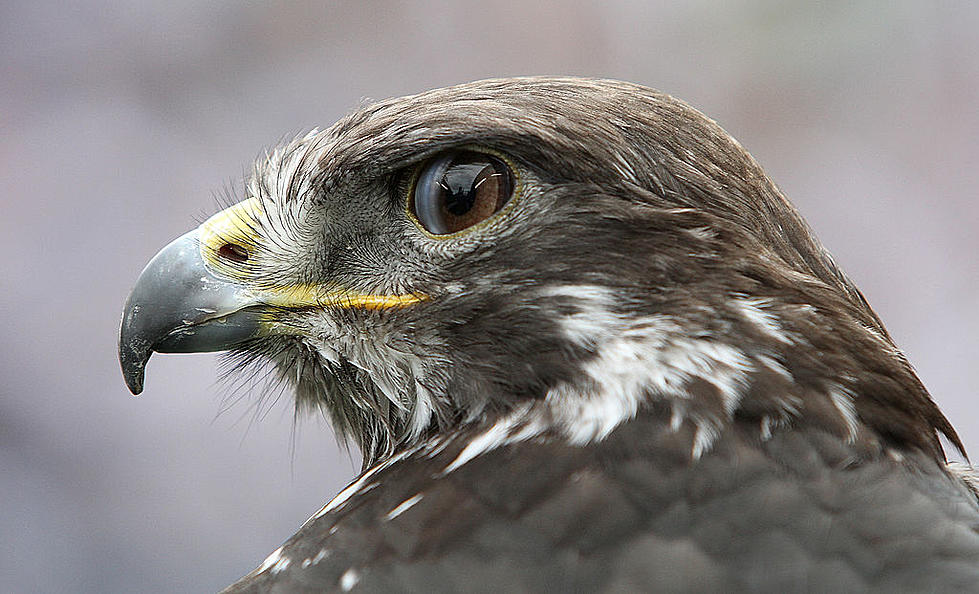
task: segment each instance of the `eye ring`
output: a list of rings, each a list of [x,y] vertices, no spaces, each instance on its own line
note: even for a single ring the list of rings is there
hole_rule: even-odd
[[[437,153],[416,167],[409,185],[406,206],[407,215],[428,237],[439,239],[458,237],[484,227],[499,218],[500,214],[510,209],[520,194],[521,180],[510,160],[498,152],[480,148],[462,147]]]

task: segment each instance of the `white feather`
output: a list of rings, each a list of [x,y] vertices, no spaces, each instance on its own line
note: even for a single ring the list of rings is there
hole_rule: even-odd
[[[859,422],[855,407],[853,394],[841,386],[837,386],[829,390],[828,394],[830,401],[839,413],[847,429],[847,440],[852,441],[856,438]]]
[[[389,521],[397,517],[415,505],[424,498],[422,492],[415,495],[404,501],[395,507],[386,514],[385,519]]]

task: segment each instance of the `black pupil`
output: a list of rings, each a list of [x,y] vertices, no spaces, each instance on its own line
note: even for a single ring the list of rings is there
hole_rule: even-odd
[[[469,212],[475,204],[478,195],[477,190],[479,185],[486,181],[487,176],[495,174],[495,170],[491,164],[485,163],[463,163],[450,166],[439,184],[447,194],[445,198],[445,209],[454,216],[461,216]]]
[[[491,155],[469,151],[451,151],[436,156],[423,166],[417,178],[411,202],[411,207],[419,223],[429,232],[436,235],[447,235],[456,233],[485,221],[501,210],[510,198],[514,188],[512,173],[503,161]]]

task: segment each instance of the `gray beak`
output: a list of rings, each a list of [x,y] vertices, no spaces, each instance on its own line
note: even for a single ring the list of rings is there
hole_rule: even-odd
[[[157,254],[141,273],[125,305],[119,336],[119,359],[127,386],[135,396],[142,391],[145,366],[153,352],[168,353],[208,352],[225,350],[258,335],[262,314],[265,309],[245,287],[217,277],[206,267],[200,251],[197,229],[174,240]]]

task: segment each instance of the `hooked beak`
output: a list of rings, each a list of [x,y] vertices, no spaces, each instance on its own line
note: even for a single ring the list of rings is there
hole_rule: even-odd
[[[224,350],[259,334],[262,311],[260,304],[244,287],[218,278],[209,270],[200,254],[199,232],[195,229],[171,242],[152,259],[140,275],[125,305],[119,337],[119,358],[126,384],[134,395],[142,392],[145,366],[153,352],[170,353],[210,352]]]
[[[292,284],[252,286],[246,268],[222,256],[230,250],[251,266],[257,266],[250,258],[258,253],[261,207],[255,199],[248,199],[216,214],[196,229],[176,239],[160,251],[141,273],[125,305],[119,336],[119,358],[126,384],[135,396],[143,390],[145,366],[153,352],[168,353],[209,352],[227,350],[253,338],[280,333],[295,333],[294,329],[279,328],[272,318],[272,310],[318,308],[357,308],[376,310],[404,307],[428,299],[423,294],[375,295],[339,289],[331,285]]]

